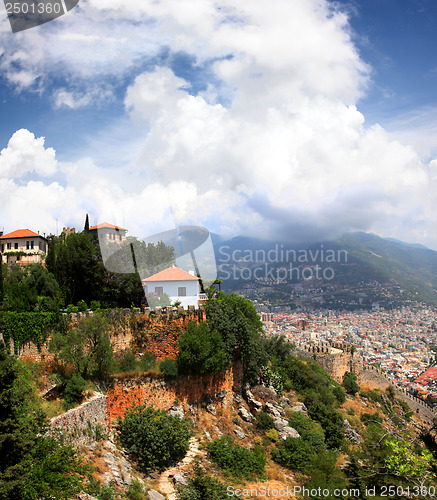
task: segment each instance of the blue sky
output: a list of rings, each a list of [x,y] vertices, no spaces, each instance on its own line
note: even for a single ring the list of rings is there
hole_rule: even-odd
[[[105,221],[121,224],[139,237],[172,228],[171,206],[176,222],[198,224],[225,235],[246,234],[291,241],[324,239],[359,229],[437,248],[435,184],[437,177],[437,5],[431,0],[343,0],[335,3],[322,0],[217,1],[207,0],[124,1],[120,6],[113,0],[82,0],[76,8],[58,20],[13,35],[4,10],[0,12],[0,227],[8,231],[23,227],[48,233],[64,226],[82,227],[86,212],[94,223]]]

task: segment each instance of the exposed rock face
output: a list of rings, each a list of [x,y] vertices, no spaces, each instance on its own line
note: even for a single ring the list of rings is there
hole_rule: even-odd
[[[275,429],[277,430],[279,438],[284,441],[287,437],[297,438],[301,438],[299,434],[294,428],[290,427],[287,420],[282,418],[277,418],[274,422]]]
[[[285,415],[285,411],[284,410],[279,404],[275,403],[271,403],[267,402],[264,406],[264,411],[268,414],[276,418],[280,418],[280,417]]]
[[[169,413],[170,415],[177,418],[181,420],[184,418],[185,414],[184,410],[182,405],[174,405],[170,408]]]
[[[355,444],[360,444],[361,442],[361,437],[359,433],[352,428],[348,420],[346,418],[344,421],[345,433],[345,437]]]
[[[253,423],[255,420],[254,416],[243,406],[240,406],[238,410],[238,412],[241,417],[244,421],[249,423]]]
[[[243,440],[247,437],[246,436],[241,430],[235,429],[233,431],[237,436],[239,439]]]
[[[247,402],[250,408],[255,411],[258,412],[262,411],[263,405],[262,403],[255,399],[255,398],[252,392],[248,389],[246,389],[244,394]]]
[[[304,413],[306,415],[308,414],[307,409],[304,403],[300,402],[299,401],[296,405],[291,408],[292,411]]]
[[[176,474],[173,478],[173,480],[176,486],[188,486],[188,483],[184,477],[180,474]]]
[[[155,490],[150,490],[147,492],[147,496],[148,500],[165,500],[165,497],[161,494]]]
[[[215,405],[211,403],[206,406],[206,410],[211,414],[214,416],[216,416],[216,409]]]

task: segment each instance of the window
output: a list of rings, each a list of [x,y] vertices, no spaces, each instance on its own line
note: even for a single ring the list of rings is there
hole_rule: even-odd
[[[34,249],[34,241],[29,242],[31,243],[31,249]]]
[[[178,287],[178,296],[181,297],[185,297],[186,295],[186,287]]]
[[[11,243],[7,243],[7,249],[10,250],[11,250],[12,246],[12,244]]]
[[[163,287],[155,287],[155,293],[160,296],[163,295]]]
[[[2,242],[1,247],[1,251],[3,254],[4,250],[4,245]]]
[[[29,250],[30,248],[30,241],[26,241],[26,249]]]
[[[14,247],[17,251],[18,247],[18,243],[15,243],[14,246]]]

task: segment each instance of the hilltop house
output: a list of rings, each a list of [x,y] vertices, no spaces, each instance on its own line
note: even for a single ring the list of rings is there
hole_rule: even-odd
[[[173,266],[142,280],[143,286],[146,294],[155,292],[158,295],[167,294],[172,304],[178,300],[185,309],[191,304],[198,309],[199,303],[200,288],[199,279],[195,276],[193,271],[187,272],[175,266]]]
[[[100,241],[107,240],[104,242],[108,242],[125,243],[127,230],[121,227],[104,222],[95,226],[90,227],[89,230],[90,232],[95,234],[96,238],[98,237]]]
[[[14,264],[25,265],[43,262],[47,251],[47,239],[44,237],[28,229],[20,229],[10,233],[0,236],[0,249],[2,257],[2,262],[6,263],[10,265]]]

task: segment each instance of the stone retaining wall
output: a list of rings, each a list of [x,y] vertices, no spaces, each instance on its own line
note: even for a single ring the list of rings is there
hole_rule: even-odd
[[[61,438],[75,446],[88,444],[96,440],[100,436],[108,432],[107,419],[107,396],[100,393],[96,393],[93,397],[79,406],[51,419],[49,425],[49,434],[56,435],[61,435]]]
[[[167,410],[172,407],[176,399],[183,405],[185,411],[189,411],[188,404],[200,404],[208,394],[213,398],[222,391],[226,391],[229,398],[232,394],[233,387],[241,389],[243,375],[242,364],[238,363],[228,370],[213,375],[195,376],[181,376],[177,379],[167,381],[162,378],[153,378],[148,376],[126,379],[115,379],[113,386],[107,391],[108,405],[108,425],[116,419],[123,416],[129,408],[135,405],[149,404],[156,408]]]

